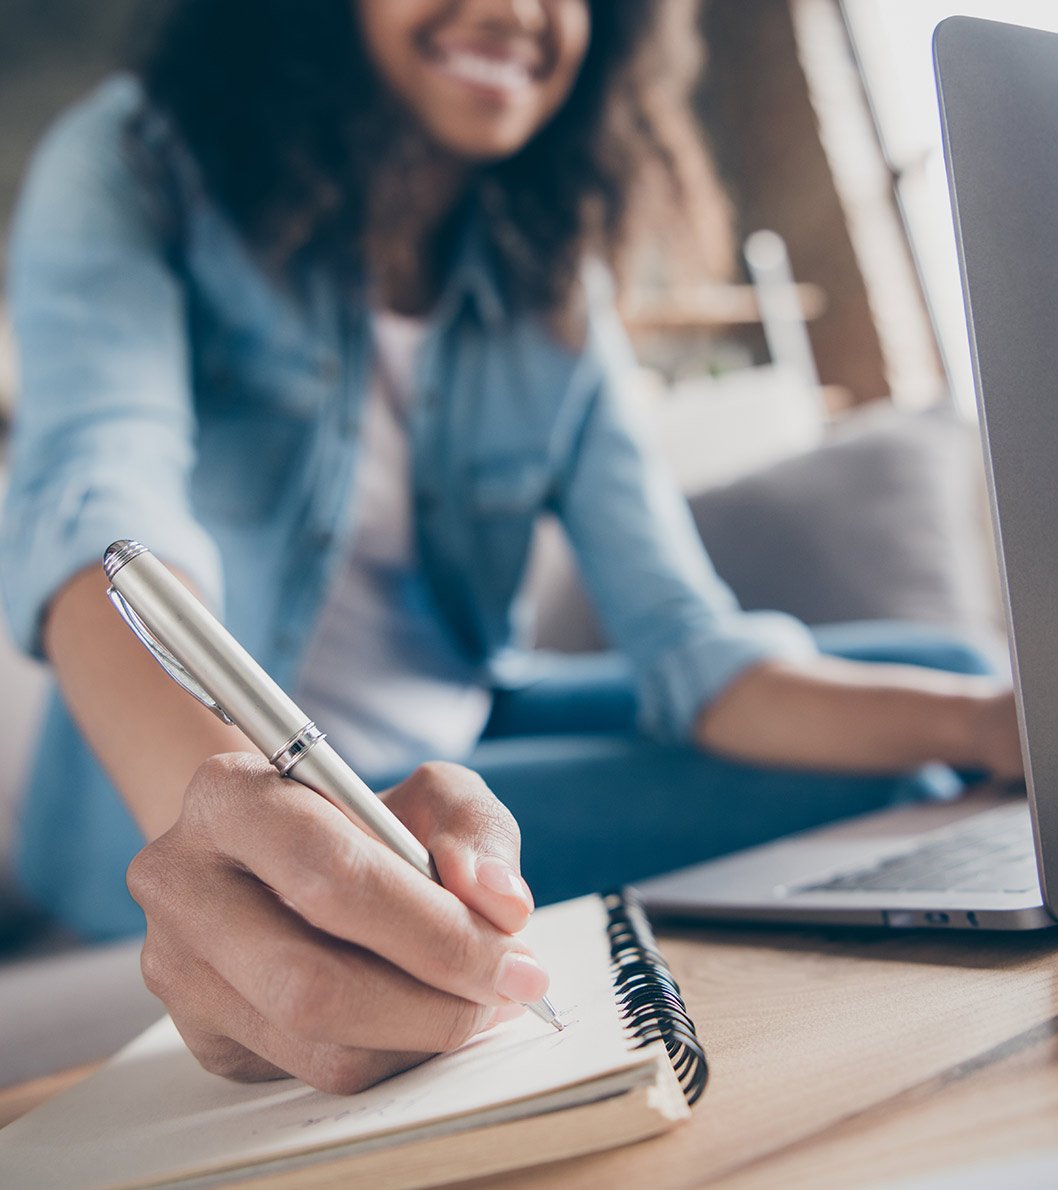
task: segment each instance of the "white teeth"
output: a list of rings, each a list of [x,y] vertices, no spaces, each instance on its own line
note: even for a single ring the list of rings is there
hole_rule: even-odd
[[[530,81],[530,73],[523,63],[507,60],[500,60],[466,52],[453,52],[444,59],[444,66],[449,73],[467,82],[501,90],[512,91],[525,87]]]

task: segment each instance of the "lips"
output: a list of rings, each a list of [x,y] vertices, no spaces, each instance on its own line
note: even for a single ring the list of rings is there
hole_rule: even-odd
[[[513,92],[523,89],[533,83],[533,73],[524,62],[513,59],[500,59],[463,50],[445,53],[439,58],[437,64],[446,74],[470,84],[498,91]]]
[[[493,43],[480,45],[463,43],[445,45],[434,42],[429,48],[428,56],[435,68],[449,77],[477,89],[505,96],[514,96],[528,88],[538,81],[544,71],[540,55],[526,47]]]

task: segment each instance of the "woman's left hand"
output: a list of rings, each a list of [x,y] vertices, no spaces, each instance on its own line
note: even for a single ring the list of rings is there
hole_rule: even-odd
[[[1012,689],[1005,689],[982,700],[979,709],[975,735],[980,745],[982,765],[997,781],[1014,782],[1024,778],[1024,763],[1021,749],[1014,693]]]
[[[998,781],[1020,780],[1023,768],[1013,690],[988,677],[947,672],[917,666],[865,663],[825,655],[795,662],[765,661],[743,672],[700,713],[695,726],[695,740],[702,748],[751,764],[851,773],[908,771],[930,762],[944,762],[960,770],[985,770]]]

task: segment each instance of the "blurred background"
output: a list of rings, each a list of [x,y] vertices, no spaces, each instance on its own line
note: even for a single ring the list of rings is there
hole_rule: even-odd
[[[973,406],[933,87],[930,36],[937,21],[956,12],[1058,29],[1058,4],[1044,0],[704,0],[701,18],[710,60],[696,101],[724,184],[735,203],[735,234],[741,242],[756,229],[774,229],[784,238],[793,274],[803,285],[799,295],[820,380],[834,408],[884,397],[918,407],[950,394],[965,411]],[[4,0],[0,14],[0,226],[6,228],[27,157],[52,118],[122,61],[133,33],[139,0]],[[712,285],[697,293],[650,294],[628,315],[645,354],[672,369],[723,371],[769,358],[756,300],[738,286]],[[0,348],[0,408],[10,412],[14,382],[10,343]],[[682,364],[675,346],[653,343],[652,338],[684,339]]]

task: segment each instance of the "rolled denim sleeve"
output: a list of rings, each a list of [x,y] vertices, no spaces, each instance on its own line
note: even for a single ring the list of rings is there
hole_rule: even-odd
[[[588,398],[571,466],[561,484],[557,507],[609,638],[631,660],[638,680],[641,727],[660,740],[689,741],[697,714],[745,669],[766,659],[801,659],[817,652],[811,633],[799,620],[778,612],[744,612],[707,557],[686,502],[660,461],[652,456],[649,439],[626,389],[625,379],[634,373],[634,359],[615,312],[605,307],[594,312],[588,345],[581,365]]]
[[[130,79],[114,79],[62,119],[38,150],[20,200],[10,245],[9,298],[20,378],[9,490],[0,533],[0,573],[14,637],[25,650],[40,656],[42,620],[50,598],[77,572],[100,561],[106,545],[121,537],[136,538],[185,574],[216,607],[221,600],[221,573],[215,545],[191,513],[188,482],[194,462],[195,423],[190,386],[185,292],[171,260],[157,179],[144,170],[128,130],[140,104],[139,87]]]

